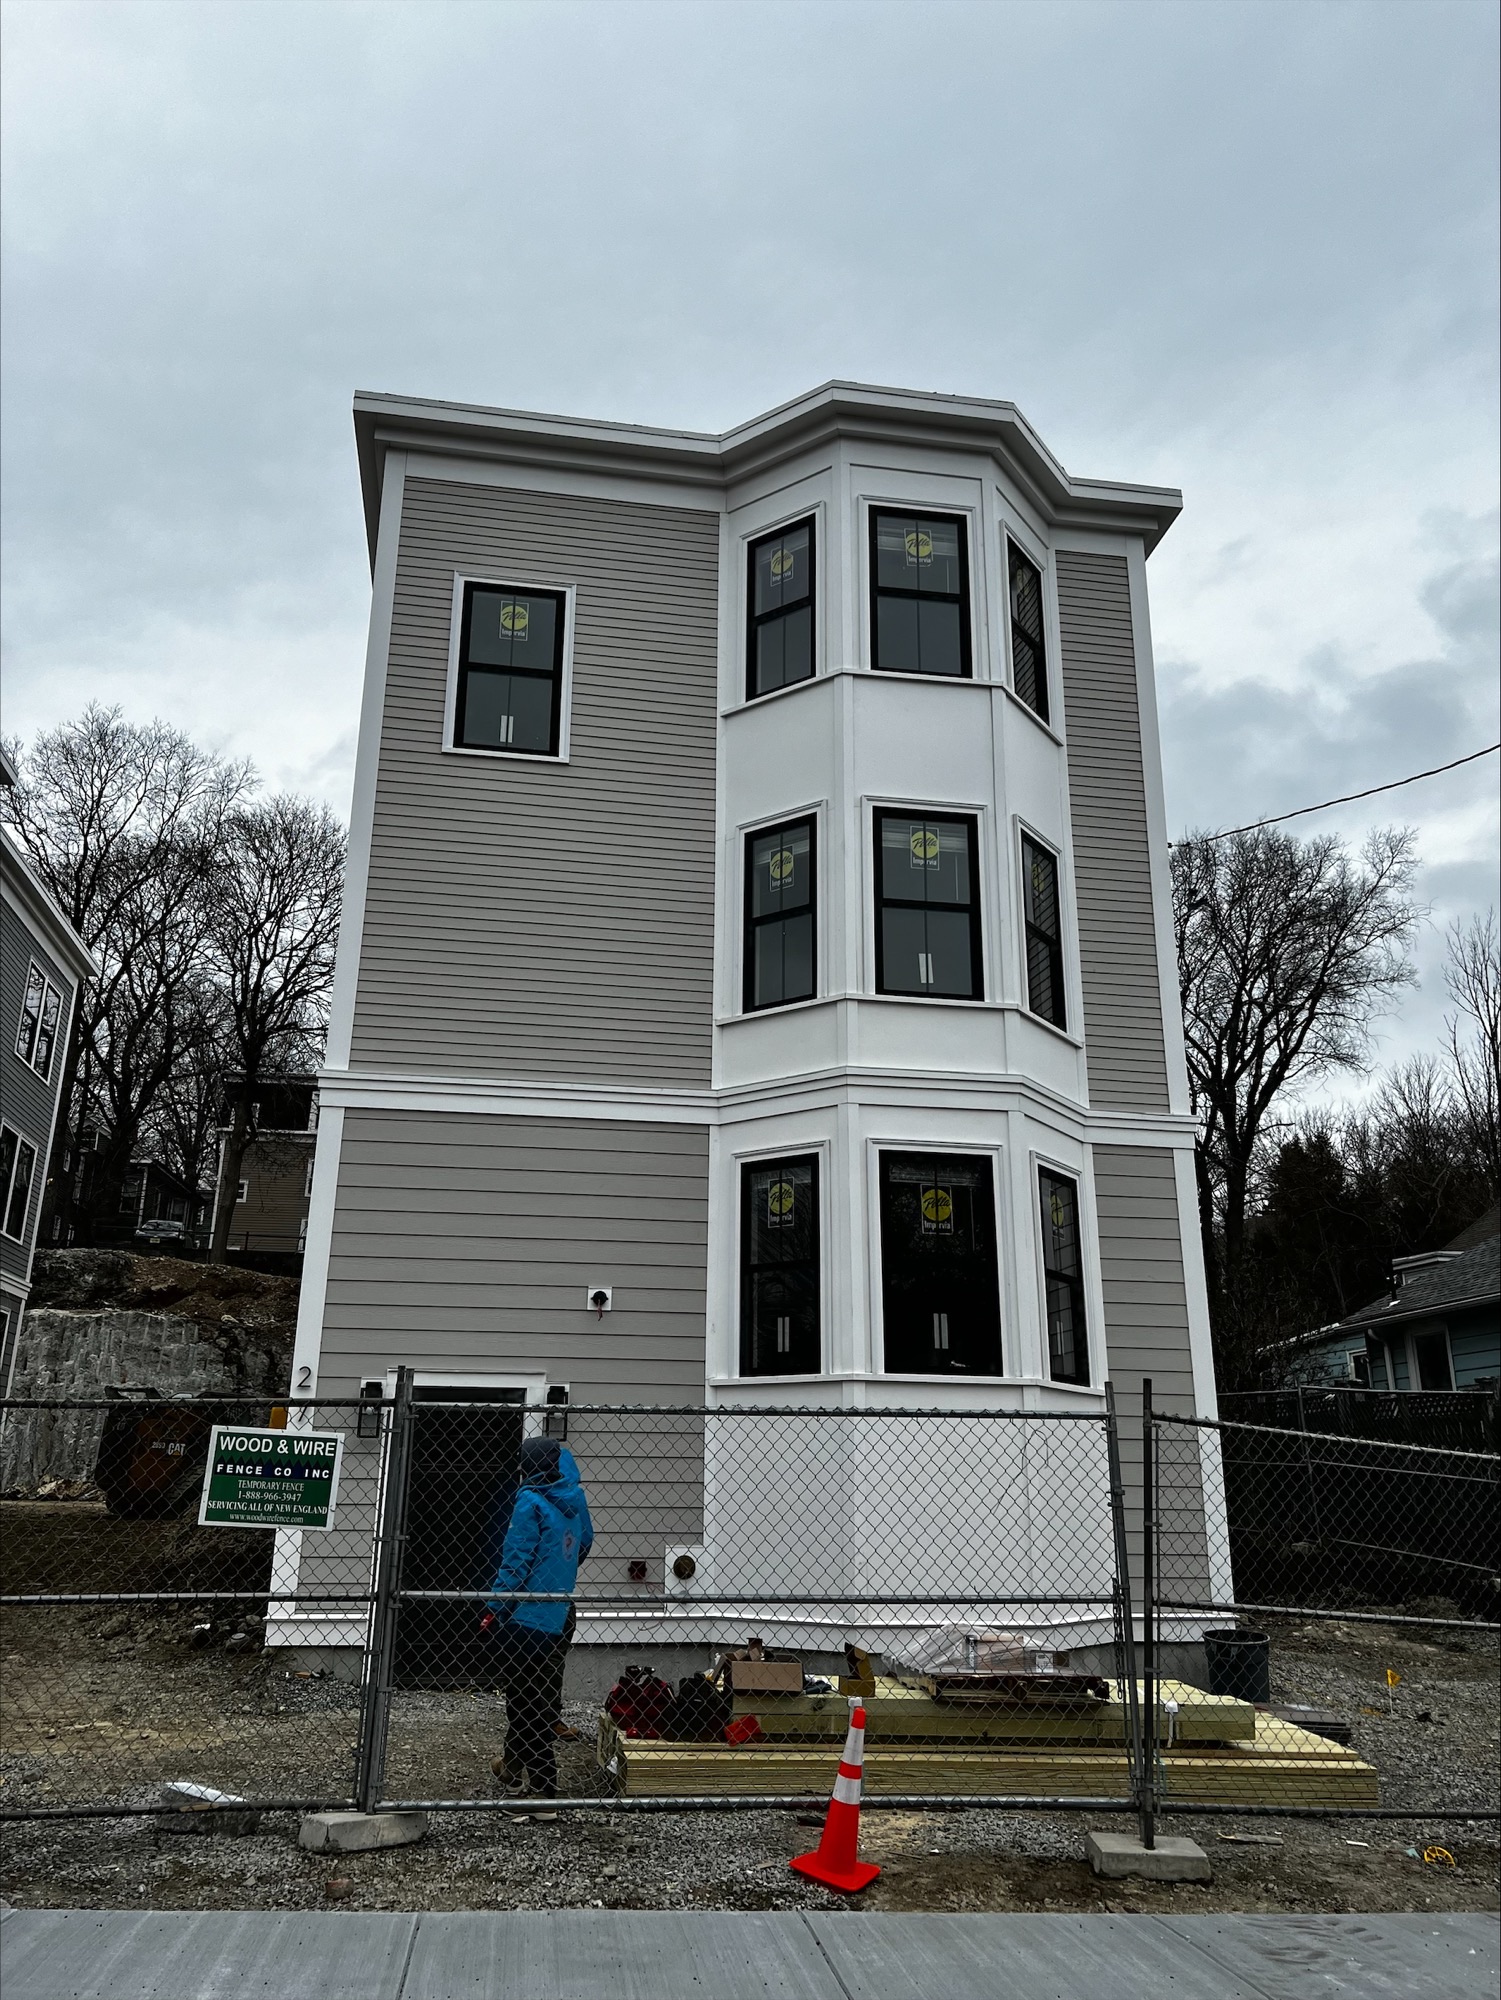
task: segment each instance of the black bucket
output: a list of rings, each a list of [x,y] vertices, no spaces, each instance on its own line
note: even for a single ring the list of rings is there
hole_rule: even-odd
[[[1271,1698],[1270,1675],[1270,1640],[1267,1634],[1247,1629],[1233,1628],[1205,1632],[1204,1639],[1209,1693],[1256,1703],[1268,1703]]]

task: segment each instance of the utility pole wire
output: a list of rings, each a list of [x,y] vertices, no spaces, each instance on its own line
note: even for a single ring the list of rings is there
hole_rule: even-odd
[[[1200,836],[1203,841],[1215,842],[1264,827],[1399,788],[1454,769],[1501,750],[1501,741],[1446,764],[1377,786],[1270,817],[1239,827]]]

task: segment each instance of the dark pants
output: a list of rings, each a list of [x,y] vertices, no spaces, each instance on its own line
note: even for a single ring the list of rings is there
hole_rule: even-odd
[[[514,1782],[526,1776],[535,1792],[554,1797],[558,1791],[553,1729],[559,1713],[567,1639],[563,1634],[545,1633],[513,1622],[502,1627],[496,1643],[499,1682],[506,1701],[507,1731],[502,1757],[507,1776]]]

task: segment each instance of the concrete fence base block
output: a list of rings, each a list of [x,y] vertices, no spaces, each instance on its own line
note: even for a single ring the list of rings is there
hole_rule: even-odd
[[[354,1853],[403,1846],[420,1840],[426,1832],[427,1814],[420,1812],[386,1812],[367,1814],[352,1811],[310,1813],[302,1818],[299,1834],[299,1845],[313,1852]]]
[[[1148,1850],[1136,1836],[1122,1833],[1087,1831],[1085,1838],[1086,1855],[1095,1874],[1110,1879],[1137,1878],[1159,1881],[1210,1881],[1212,1872],[1207,1854],[1192,1840],[1179,1836],[1157,1835],[1155,1845]]]

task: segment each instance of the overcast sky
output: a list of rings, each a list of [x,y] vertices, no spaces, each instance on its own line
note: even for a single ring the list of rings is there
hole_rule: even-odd
[[[830,377],[1014,399],[1073,473],[1181,485],[1186,509],[1149,566],[1172,826],[1229,825],[1397,776],[1497,740],[1496,8],[1491,0],[965,4],[385,4],[17,0],[3,9],[5,733],[28,736],[100,699],[255,760],[268,781],[348,804],[369,588],[349,407],[357,387],[719,431]],[[1359,834],[1378,817],[1417,826],[1435,926],[1496,900],[1497,759],[1302,826]],[[1443,1009],[1438,928],[1419,941],[1424,984],[1385,1030],[1387,1055],[1432,1041]]]

